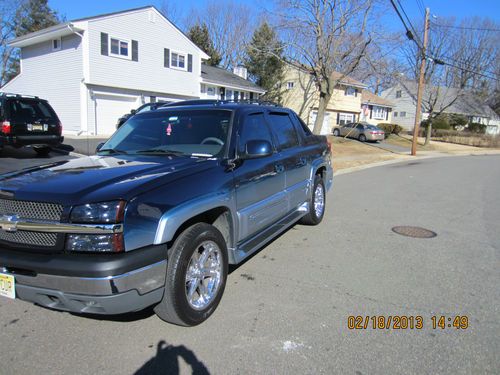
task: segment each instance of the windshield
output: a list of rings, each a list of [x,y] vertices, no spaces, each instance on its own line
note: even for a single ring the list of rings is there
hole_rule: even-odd
[[[231,111],[223,110],[173,110],[169,111],[151,111],[131,118],[121,127],[114,134],[101,148],[99,153],[152,154],[164,154],[185,155],[205,157],[219,156],[223,153],[227,140]]]

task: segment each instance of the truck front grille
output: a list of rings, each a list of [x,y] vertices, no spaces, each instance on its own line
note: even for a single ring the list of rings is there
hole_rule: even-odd
[[[54,247],[57,242],[57,233],[47,233],[26,231],[8,232],[0,230],[0,241],[4,241],[12,243],[30,245],[35,246],[50,247]]]
[[[0,216],[15,216],[17,220],[40,220],[45,221],[60,222],[63,210],[63,206],[58,204],[37,202],[6,199],[0,199]],[[0,229],[0,242],[10,246],[21,247],[25,246],[47,248],[56,248],[60,234],[52,233],[25,231],[8,232]]]
[[[60,221],[63,210],[63,206],[58,204],[27,201],[4,199],[0,199],[0,215],[15,215],[19,218],[41,220]]]

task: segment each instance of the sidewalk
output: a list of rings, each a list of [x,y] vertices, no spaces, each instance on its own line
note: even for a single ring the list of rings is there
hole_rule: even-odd
[[[109,137],[91,136],[84,136],[64,135],[64,143],[58,147],[56,151],[64,153],[72,152],[83,155],[94,155],[97,145],[106,141]]]

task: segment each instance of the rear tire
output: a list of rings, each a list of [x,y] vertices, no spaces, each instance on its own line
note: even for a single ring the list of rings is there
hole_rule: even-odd
[[[227,279],[228,267],[227,246],[221,233],[214,226],[204,223],[197,223],[183,231],[176,240],[168,254],[168,263],[164,295],[159,304],[155,306],[154,310],[158,317],[167,322],[183,326],[194,326],[200,324],[210,317],[217,307],[222,297]]]
[[[299,224],[310,225],[317,225],[323,220],[326,203],[326,195],[325,188],[323,180],[319,174],[315,175],[313,187],[311,197],[309,203],[309,213],[300,219]]]
[[[47,155],[51,152],[51,148],[49,147],[34,147],[34,149],[37,154],[37,156],[44,157],[49,156]]]
[[[360,134],[358,138],[360,142],[366,142],[366,136],[364,134]]]

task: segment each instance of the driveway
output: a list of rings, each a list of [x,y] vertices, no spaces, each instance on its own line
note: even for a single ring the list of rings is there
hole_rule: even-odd
[[[327,197],[328,208],[323,223],[316,227],[296,226],[282,235],[229,275],[226,291],[218,310],[206,323],[193,328],[183,328],[163,323],[149,311],[120,317],[85,317],[45,309],[20,301],[0,299],[0,366],[2,374],[134,374],[208,373],[221,374],[299,373],[318,374],[420,374],[425,373],[458,374],[499,373],[500,244],[500,193],[500,156],[469,156],[428,159],[374,168],[336,177],[333,189]],[[348,316],[372,317],[421,316],[424,329],[355,329],[348,329]],[[425,227],[437,233],[436,237],[427,239],[403,237],[390,229],[402,225]],[[467,317],[469,327],[460,330],[446,325],[456,316]],[[446,328],[432,329],[432,316],[445,317]]]
[[[23,148],[17,149],[6,146],[0,154],[0,174],[12,171],[39,165],[51,163],[68,159],[73,157],[52,151],[47,157],[37,157],[35,151],[30,148]]]

